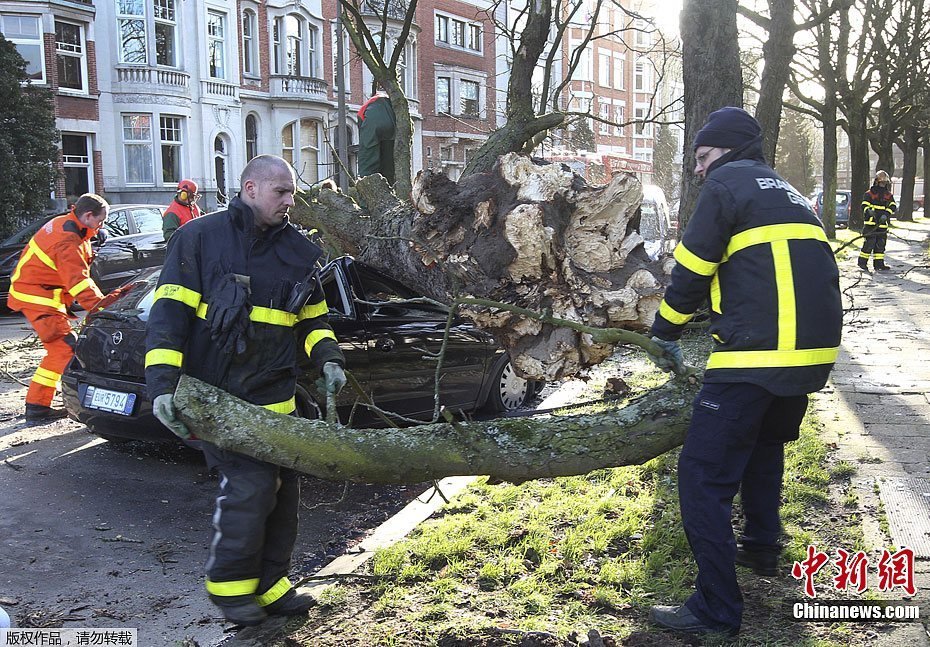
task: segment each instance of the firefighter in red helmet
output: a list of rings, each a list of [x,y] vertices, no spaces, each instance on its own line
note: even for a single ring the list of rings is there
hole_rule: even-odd
[[[200,196],[197,183],[189,179],[184,179],[178,183],[176,196],[163,214],[163,232],[166,243],[176,230],[191,220],[201,215],[201,210],[196,203]]]

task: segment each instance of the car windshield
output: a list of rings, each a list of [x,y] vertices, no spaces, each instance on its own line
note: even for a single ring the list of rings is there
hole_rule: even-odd
[[[154,233],[162,230],[162,217],[160,209],[154,208],[141,208],[133,210],[133,214],[136,225],[138,229],[141,233]]]
[[[842,193],[838,193],[836,196],[836,201],[837,205],[844,205],[848,202],[849,198],[848,194]]]

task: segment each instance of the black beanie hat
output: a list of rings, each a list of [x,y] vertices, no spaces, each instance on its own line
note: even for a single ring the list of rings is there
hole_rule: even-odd
[[[732,149],[740,147],[759,137],[761,133],[761,127],[755,118],[743,109],[736,107],[724,107],[710,114],[704,125],[695,136],[693,146],[695,150],[701,146],[707,146]]]

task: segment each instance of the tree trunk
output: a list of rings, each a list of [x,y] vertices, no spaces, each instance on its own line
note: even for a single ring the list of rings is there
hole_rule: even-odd
[[[831,239],[836,237],[836,201],[829,196],[835,196],[837,188],[837,177],[838,153],[836,111],[835,98],[828,94],[825,99],[823,119],[823,201],[821,215],[827,235]],[[849,211],[852,211],[852,204]]]
[[[764,65],[761,77],[759,97],[755,115],[762,128],[763,140],[763,151],[766,161],[774,165],[782,110],[784,92],[790,72],[795,50],[793,40],[796,29],[794,21],[795,0],[769,0],[770,25],[763,48]]]
[[[924,217],[926,217],[928,207],[930,207],[930,132],[925,131],[922,138],[923,146],[923,203]]]
[[[913,221],[913,208],[918,149],[919,144],[917,130],[914,126],[907,126],[904,131],[903,150],[904,154],[901,187],[901,193],[897,201],[898,209],[895,217],[899,220],[906,221]]]
[[[849,227],[861,232],[863,224],[863,219],[861,199],[871,184],[871,173],[868,154],[869,146],[866,131],[866,116],[864,110],[852,109],[847,105],[847,117],[848,121],[847,132],[849,141],[851,174],[850,188],[852,192],[852,202],[850,206]]]
[[[492,173],[473,175],[457,183],[441,174],[425,171],[417,175],[410,203],[399,202],[379,176],[364,178],[356,186],[370,214],[340,204],[325,190],[319,196],[324,205],[295,210],[294,220],[326,231],[338,242],[335,246],[380,269],[430,298],[450,304],[458,297],[471,297],[506,304],[595,328],[617,328],[644,331],[650,328],[675,261],[668,257],[653,262],[646,254],[635,222],[641,199],[641,184],[630,175],[618,174],[606,185],[593,187],[557,164],[537,165],[525,156],[512,153],[502,157]],[[508,350],[516,368],[526,377],[549,381],[573,375],[609,357],[615,342],[600,340],[590,332],[539,321],[502,309],[468,306],[462,313],[491,334]]]
[[[182,376],[174,396],[180,418],[197,437],[228,449],[321,478],[376,483],[415,483],[456,475],[486,475],[513,483],[532,479],[583,474],[602,468],[643,463],[681,444],[691,418],[691,402],[699,389],[698,379],[675,379],[635,400],[620,410],[561,417],[499,419],[477,422],[436,423],[400,429],[357,429],[272,413],[189,376]]]
[[[711,112],[723,106],[743,106],[743,90],[737,26],[737,0],[685,0],[680,16],[680,30],[683,46],[682,66],[684,87],[685,131],[681,198],[679,211],[680,231],[684,231],[700,190],[700,183],[694,174],[694,159],[691,153],[694,136]]]

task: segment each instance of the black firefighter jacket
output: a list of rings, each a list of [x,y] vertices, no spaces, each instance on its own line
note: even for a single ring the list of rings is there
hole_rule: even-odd
[[[742,382],[756,384],[781,397],[815,392],[825,384],[838,352],[841,337],[842,309],[837,266],[823,229],[805,198],[764,162],[759,139],[720,158],[711,166],[694,211],[674,255],[677,263],[651,332],[666,341],[679,339],[682,329],[706,299],[710,303],[711,334],[716,344],[706,366],[704,382]]]
[[[173,234],[147,325],[145,372],[150,398],[173,392],[182,372],[223,389],[247,401],[286,415],[294,411],[298,353],[306,353],[313,368],[319,372],[325,362],[345,363],[333,333],[325,319],[328,309],[319,285],[297,315],[283,310],[295,283],[306,281],[322,251],[286,221],[281,225],[263,232],[255,227],[251,209],[236,196],[225,211],[195,219]],[[208,319],[211,298],[231,273],[248,279],[250,329],[243,352],[230,352],[212,339]]]
[[[870,228],[862,233],[868,233],[877,229],[883,232],[889,228],[890,217],[894,214],[897,208],[893,195],[889,190],[874,183],[871,188],[863,195],[862,205],[864,222],[864,227]]]

